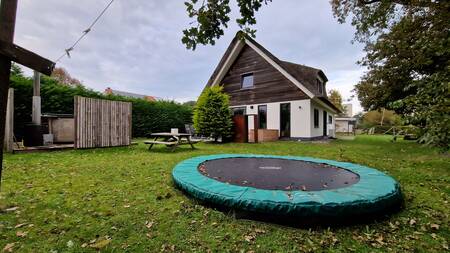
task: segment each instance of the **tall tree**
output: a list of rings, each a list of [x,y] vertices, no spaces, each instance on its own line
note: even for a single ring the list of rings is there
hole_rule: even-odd
[[[328,93],[328,99],[339,109],[343,112],[345,111],[343,104],[342,97],[342,96],[339,91],[335,89],[330,89]]]
[[[350,15],[352,24],[356,29],[355,40],[365,44],[366,56],[359,62],[369,70],[356,86],[355,90],[364,109],[369,110],[384,108],[390,109],[402,114],[408,123],[420,126],[421,132],[421,140],[427,143],[441,146],[448,150],[450,139],[450,11],[450,1],[434,0],[331,0],[333,11],[339,22],[343,23]]]
[[[77,79],[72,77],[67,70],[61,67],[56,67],[53,71],[51,77],[52,77],[58,81],[59,83],[70,86],[82,86],[82,82],[81,81]]]
[[[195,19],[192,23],[191,27],[183,31],[183,36],[182,41],[186,46],[189,49],[195,50],[198,43],[204,45],[209,44],[214,45],[216,39],[219,39],[224,33],[224,29],[226,29],[230,20],[230,15],[231,9],[229,0],[205,0],[201,1],[195,0],[187,0],[185,3],[189,17]],[[254,38],[256,30],[251,28],[251,26],[256,24],[255,13],[261,8],[263,4],[266,5],[273,0],[236,0],[239,10],[240,15],[236,20],[236,22],[244,33]]]

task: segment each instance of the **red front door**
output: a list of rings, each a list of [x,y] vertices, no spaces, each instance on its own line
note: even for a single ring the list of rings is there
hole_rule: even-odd
[[[235,115],[233,116],[234,130],[234,139],[233,137],[234,142],[238,142],[243,143],[248,141],[248,134],[247,117],[244,115]]]

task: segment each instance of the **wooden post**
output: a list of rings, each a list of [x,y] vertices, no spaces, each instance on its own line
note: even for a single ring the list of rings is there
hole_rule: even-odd
[[[257,143],[258,143],[258,132],[259,126],[258,115],[254,115],[253,118],[254,116],[254,142]]]
[[[4,142],[6,112],[8,93],[10,82],[9,80],[11,68],[11,63],[10,59],[6,56],[0,54],[0,143],[3,144]],[[17,0],[2,0],[0,3],[0,39],[8,43],[13,43],[15,23],[17,6]],[[0,190],[1,188],[1,183],[3,160],[3,148],[0,148]]]
[[[6,119],[5,131],[4,144],[4,148],[6,152],[13,152],[14,136],[13,130],[14,128],[14,89],[10,88],[8,92],[8,97]]]
[[[40,74],[39,72],[35,70],[34,73],[33,88],[32,107],[32,123],[35,124],[40,125],[41,123],[41,106],[40,87]]]

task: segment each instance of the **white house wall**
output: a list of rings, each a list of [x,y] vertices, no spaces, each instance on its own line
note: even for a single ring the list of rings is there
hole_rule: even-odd
[[[311,118],[310,123],[311,134],[310,137],[316,137],[323,136],[323,115],[324,111],[327,111],[327,115],[331,115],[332,117],[332,123],[328,125],[328,116],[327,119],[327,133],[332,133],[331,136],[335,137],[335,116],[333,112],[314,102],[311,102],[310,115]],[[317,128],[314,127],[314,109],[318,109],[319,111],[319,127]]]
[[[258,114],[258,105],[267,105],[267,129],[273,129],[280,130],[280,104],[286,103],[290,103],[291,113],[291,137],[296,138],[307,138],[311,137],[311,130],[309,122],[310,122],[312,118],[310,114],[310,108],[311,100],[307,99],[305,100],[289,101],[248,105],[236,106],[234,107],[246,107],[246,115]],[[254,120],[251,115],[248,119],[248,124],[249,130],[254,128]]]

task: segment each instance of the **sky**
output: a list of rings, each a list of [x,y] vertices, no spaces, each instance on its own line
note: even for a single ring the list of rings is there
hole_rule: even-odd
[[[180,101],[196,100],[238,29],[235,22],[237,10],[232,0],[232,15],[229,27],[213,47],[199,45],[195,51],[187,50],[181,42],[182,30],[189,27],[190,20],[187,15],[183,0],[116,0],[89,34],[82,40],[71,54],[71,58],[64,57],[56,66],[64,68],[74,77],[82,81],[85,86],[101,92],[108,87],[114,89]],[[349,24],[339,24],[334,17],[328,0],[273,0],[269,5],[263,6],[257,14],[256,41],[280,59],[322,69],[328,77],[327,89],[337,89],[343,95],[344,101],[351,98],[353,88],[365,70],[355,63],[364,55],[360,44],[351,44],[355,29]],[[15,43],[52,60],[56,60],[82,33],[111,0],[21,0],[18,7]],[[350,102],[353,106],[354,113],[362,110],[357,99],[353,98]]]

